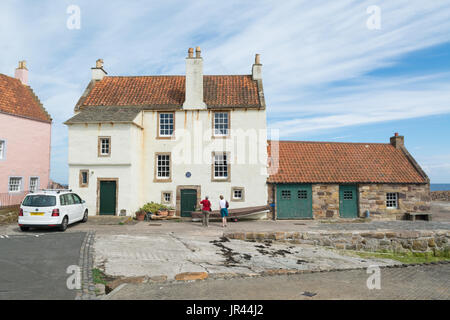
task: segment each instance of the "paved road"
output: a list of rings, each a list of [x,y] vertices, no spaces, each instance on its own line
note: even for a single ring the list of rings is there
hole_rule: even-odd
[[[228,280],[209,280],[185,283],[148,284],[128,284],[112,296],[112,300],[129,299],[147,299],[154,300],[177,299],[213,300],[217,299],[226,300],[276,300],[345,299],[435,299],[450,299],[450,264],[439,264],[441,265],[413,266],[397,268],[381,268],[381,288],[369,290],[366,284],[369,276],[364,269],[358,270],[315,273],[283,276],[273,276],[250,278],[239,278]],[[307,295],[311,293],[312,297]]]
[[[70,275],[66,273],[67,267],[71,265],[78,265],[80,256],[80,250],[85,234],[84,232],[63,233],[57,232],[40,232],[36,234],[32,233],[21,235],[11,235],[7,237],[0,234],[0,299],[75,299],[76,292],[67,288],[66,281]]]

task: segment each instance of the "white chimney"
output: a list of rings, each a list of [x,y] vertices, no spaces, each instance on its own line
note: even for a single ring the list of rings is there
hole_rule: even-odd
[[[185,100],[183,105],[183,109],[191,110],[198,109],[206,109],[207,107],[203,100],[203,61],[201,57],[201,51],[200,47],[196,47],[196,54],[193,58],[193,48],[189,48],[188,52],[188,56],[186,59],[186,68],[185,91]]]
[[[103,68],[103,59],[98,59],[96,62],[96,67],[92,68],[92,80],[102,80],[105,75],[107,75],[107,73]]]
[[[255,62],[252,67],[252,79],[255,80],[262,80],[262,65],[260,61],[260,54],[256,54],[255,57]]]
[[[19,80],[20,80],[23,85],[28,85],[28,70],[26,67],[26,62],[24,59],[23,61],[19,61],[19,65],[17,69],[16,67],[15,74],[15,78]]]

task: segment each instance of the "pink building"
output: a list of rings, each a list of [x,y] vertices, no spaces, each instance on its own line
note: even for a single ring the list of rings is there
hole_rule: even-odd
[[[46,188],[49,182],[50,164],[51,125],[52,120],[33,91],[28,85],[28,71],[24,61],[20,61],[15,73],[15,79],[0,73],[0,207],[19,203],[23,197],[26,191]]]

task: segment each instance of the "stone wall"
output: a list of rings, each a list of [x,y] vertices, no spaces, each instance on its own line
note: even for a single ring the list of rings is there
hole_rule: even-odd
[[[17,222],[18,219],[18,215],[19,207],[14,207],[10,208],[0,209],[0,225],[4,224],[8,224],[12,223]]]
[[[406,212],[430,212],[431,208],[431,202],[430,189],[428,184],[419,185],[415,184],[367,184],[365,185],[359,185],[359,211],[361,215],[365,213],[367,209],[370,213],[371,218],[389,220],[396,220],[403,219]],[[386,193],[398,193],[398,208],[394,209],[386,207]]]
[[[333,184],[312,184],[312,199],[313,215],[315,219],[332,218],[339,218],[339,185]]]
[[[275,203],[275,200],[274,195],[276,195],[276,185],[268,183],[267,185],[268,195],[268,203],[266,204],[270,205]],[[275,207],[271,207],[271,211],[267,214],[267,219],[271,220],[275,218],[273,217],[276,216],[276,205]]]
[[[434,201],[450,201],[450,191],[435,191],[431,192],[431,200]]]
[[[339,232],[312,231],[304,232],[234,232],[224,233],[224,237],[231,239],[258,241],[270,240],[275,241],[285,241],[294,243],[324,246],[337,249],[373,251],[385,250],[399,252],[424,252],[436,250],[448,250],[450,246],[449,244],[450,234],[449,230],[435,230],[431,231],[373,231]]]

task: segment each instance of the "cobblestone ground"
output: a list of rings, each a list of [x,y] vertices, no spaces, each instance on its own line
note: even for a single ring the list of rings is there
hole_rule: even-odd
[[[261,300],[281,300],[350,299],[371,299],[408,300],[423,299],[427,300],[442,299],[450,299],[450,264],[442,264],[387,268],[381,268],[381,289],[367,289],[367,280],[370,275],[364,270],[338,271],[278,276],[273,276],[250,278],[240,278],[224,280],[208,280],[188,283],[144,284],[136,285],[128,284],[113,295],[110,299],[141,299],[162,300],[166,299],[223,300],[248,300],[252,299]]]

